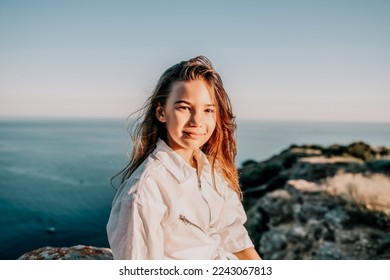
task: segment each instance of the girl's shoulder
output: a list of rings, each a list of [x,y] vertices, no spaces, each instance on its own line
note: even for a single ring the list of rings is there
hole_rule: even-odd
[[[121,201],[128,200],[144,201],[148,197],[155,197],[161,191],[159,191],[157,182],[159,177],[163,176],[164,172],[164,167],[152,154],[145,159],[137,169],[133,172],[129,178],[125,180],[118,191],[118,197]]]

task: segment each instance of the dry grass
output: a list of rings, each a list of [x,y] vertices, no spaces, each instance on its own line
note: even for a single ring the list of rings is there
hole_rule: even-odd
[[[329,158],[322,156],[312,156],[314,157],[309,157],[301,158],[300,161],[309,163],[314,164],[326,164],[345,163],[363,163],[363,160],[351,157],[342,157],[334,156]]]
[[[323,184],[326,186],[326,191],[333,195],[339,195],[371,211],[380,211],[390,216],[390,178],[382,174],[372,174],[368,175],[347,173],[340,173],[329,179]]]

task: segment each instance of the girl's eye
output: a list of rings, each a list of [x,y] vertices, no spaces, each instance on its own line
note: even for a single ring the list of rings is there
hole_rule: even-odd
[[[190,108],[191,107],[185,106],[181,106],[177,108],[180,110],[188,110],[189,112]]]
[[[213,109],[206,109],[205,112],[209,113],[213,113],[216,111]]]

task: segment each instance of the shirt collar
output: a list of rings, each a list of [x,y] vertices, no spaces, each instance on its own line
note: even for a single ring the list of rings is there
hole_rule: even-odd
[[[164,166],[177,180],[181,183],[188,179],[192,176],[196,175],[196,169],[191,166],[177,153],[173,150],[161,139],[159,139],[153,152],[153,154]],[[199,149],[194,154],[194,156],[197,161],[198,167],[201,172],[210,172],[211,170],[210,164],[208,160],[206,155]]]

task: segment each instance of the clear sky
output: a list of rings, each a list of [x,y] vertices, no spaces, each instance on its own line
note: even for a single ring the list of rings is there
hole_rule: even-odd
[[[0,0],[0,117],[14,116],[83,117],[114,117],[125,118],[142,104],[151,91],[162,72],[173,64],[200,54],[208,56],[221,75],[231,99],[237,119],[333,121],[390,121],[390,1],[370,0],[332,0],[204,1],[127,1],[112,0],[108,1]]]

